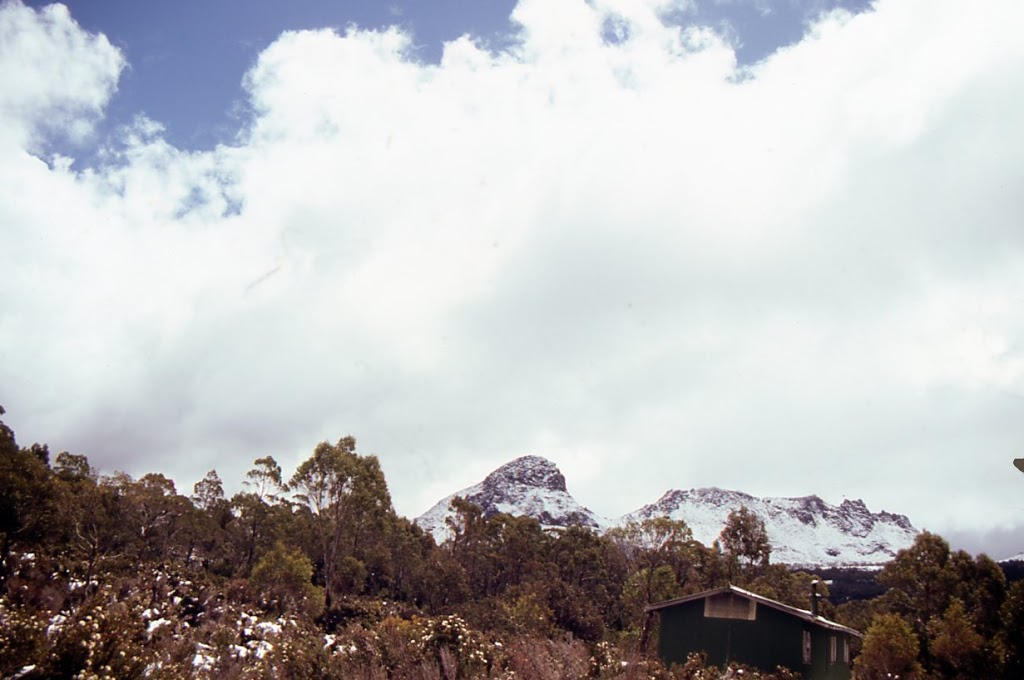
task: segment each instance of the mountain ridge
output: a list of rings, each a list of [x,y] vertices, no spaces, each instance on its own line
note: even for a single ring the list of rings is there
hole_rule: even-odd
[[[453,515],[448,506],[454,497],[459,496],[481,506],[486,516],[502,513],[534,517],[545,527],[561,527],[578,524],[601,530],[602,524],[594,513],[580,504],[568,493],[564,476],[554,463],[540,456],[528,455],[514,459],[491,472],[481,482],[445,497],[415,520],[417,524],[434,535],[438,543],[447,540],[451,534],[444,520]]]
[[[604,518],[578,503],[568,491],[565,478],[555,463],[538,455],[527,455],[515,459],[495,469],[480,482],[443,498],[414,521],[441,543],[452,536],[446,521],[453,514],[448,505],[454,497],[460,496],[480,506],[486,516],[502,513],[534,517],[546,528],[553,529],[579,524],[602,532],[625,523],[663,516],[685,521],[698,541],[710,546],[720,533],[729,512],[745,506],[764,521],[772,547],[772,562],[803,566],[875,566],[891,560],[899,550],[910,546],[919,532],[906,516],[885,511],[871,512],[861,499],[845,499],[838,505],[832,505],[815,494],[798,497],[759,497],[740,491],[711,487],[682,490],[670,489],[654,502],[614,519]]]
[[[620,521],[641,521],[652,517],[663,516],[686,521],[697,540],[709,545],[718,537],[729,512],[745,507],[764,520],[772,548],[772,561],[793,565],[852,566],[868,566],[886,563],[901,549],[909,547],[918,533],[906,516],[884,511],[872,513],[863,501],[846,499],[839,505],[831,505],[815,494],[798,497],[758,497],[741,492],[709,487],[689,490],[670,490],[657,501],[623,516]]]

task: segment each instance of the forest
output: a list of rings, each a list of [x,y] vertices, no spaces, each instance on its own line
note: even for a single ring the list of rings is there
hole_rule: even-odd
[[[0,673],[3,678],[537,678],[717,678],[743,670],[748,678],[795,678],[793,671],[709,668],[698,655],[667,669],[653,654],[658,619],[644,615],[645,605],[732,583],[792,606],[807,608],[811,582],[822,576],[773,563],[763,522],[743,509],[731,514],[718,540],[708,547],[694,540],[685,522],[658,518],[601,533],[579,526],[548,532],[533,518],[483,514],[480,508],[459,498],[453,502],[452,539],[442,544],[394,510],[378,458],[358,453],[354,437],[316,444],[311,455],[288,475],[270,455],[255,459],[238,492],[229,498],[213,469],[187,493],[158,471],[135,478],[121,472],[99,475],[84,454],[51,453],[45,444],[19,445],[12,430],[0,422]],[[853,653],[856,678],[1024,678],[1024,581],[1009,583],[997,562],[952,549],[941,536],[923,531],[914,544],[875,574],[870,596],[829,603],[827,586],[821,614],[865,633]]]

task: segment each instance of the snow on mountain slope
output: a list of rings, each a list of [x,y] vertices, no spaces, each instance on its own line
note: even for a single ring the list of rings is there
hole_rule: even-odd
[[[918,532],[905,516],[885,512],[871,513],[861,500],[845,500],[838,506],[830,505],[815,495],[798,498],[759,498],[741,492],[710,488],[669,491],[656,502],[615,520],[603,519],[579,504],[567,491],[564,477],[555,464],[540,456],[524,456],[498,468],[479,483],[444,498],[414,521],[441,543],[452,536],[444,520],[454,515],[448,506],[455,496],[461,496],[481,506],[486,516],[502,513],[534,517],[545,527],[564,527],[576,523],[602,531],[625,523],[660,516],[685,520],[696,539],[709,546],[719,536],[729,512],[744,506],[764,520],[772,548],[771,561],[775,563],[824,566],[867,566],[886,563],[900,550],[911,546]]]
[[[887,562],[901,549],[910,547],[918,533],[905,516],[885,512],[871,513],[861,500],[844,500],[839,506],[831,505],[814,495],[796,498],[759,498],[740,492],[709,487],[684,491],[671,490],[657,501],[621,518],[618,523],[661,516],[684,520],[690,527],[695,538],[708,546],[718,537],[730,512],[744,506],[764,520],[772,550],[771,562],[799,565],[872,565]]]
[[[437,541],[441,542],[451,537],[451,533],[444,520],[454,515],[448,506],[454,497],[460,496],[480,506],[486,516],[502,513],[536,518],[544,527],[564,527],[575,523],[599,529],[600,523],[592,512],[578,503],[567,491],[564,477],[555,464],[545,458],[530,455],[518,458],[496,469],[481,482],[444,498],[415,520],[420,527],[433,534]]]

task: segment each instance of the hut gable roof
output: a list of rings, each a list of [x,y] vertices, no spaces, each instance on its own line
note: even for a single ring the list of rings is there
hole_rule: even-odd
[[[652,612],[689,602],[728,593],[734,594],[799,618],[812,624],[831,630],[843,632],[854,636],[861,637],[860,632],[822,617],[813,615],[810,611],[793,607],[759,595],[733,585],[706,591],[687,596],[646,606],[645,611]]]

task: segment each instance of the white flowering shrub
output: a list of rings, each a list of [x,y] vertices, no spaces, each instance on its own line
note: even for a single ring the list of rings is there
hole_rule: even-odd
[[[12,677],[27,668],[26,674],[36,667],[44,656],[47,645],[46,636],[47,623],[43,617],[27,610],[24,606],[12,603],[5,597],[0,597],[0,677]]]
[[[449,677],[487,677],[487,672],[494,662],[494,647],[467,625],[463,619],[455,615],[417,620],[416,640],[426,658],[434,658],[442,667]],[[449,676],[450,670],[455,670],[456,676]]]
[[[146,649],[146,629],[136,609],[137,602],[133,597],[122,601],[110,586],[105,586],[73,611],[60,612],[52,618],[47,629],[49,652],[40,667],[41,677],[70,677],[82,680],[116,679],[140,677],[152,653]]]

